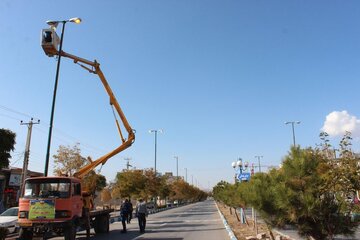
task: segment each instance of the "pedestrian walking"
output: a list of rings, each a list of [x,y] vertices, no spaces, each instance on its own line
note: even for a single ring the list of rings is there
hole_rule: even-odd
[[[147,209],[146,204],[143,200],[144,199],[139,199],[139,201],[136,206],[136,217],[137,215],[140,231],[140,233],[144,233],[145,232],[146,222],[146,218],[148,214],[148,213]]]
[[[130,209],[129,203],[128,199],[125,199],[125,200],[122,204],[120,208],[120,213],[123,229],[121,232],[121,233],[125,233],[127,232],[126,228],[126,224],[128,217],[128,216]]]
[[[129,210],[127,222],[129,225],[131,222],[132,217],[133,213],[133,203],[132,205],[131,200],[129,200]]]
[[[82,194],[83,202],[83,206],[82,210],[85,221],[85,226],[87,239],[91,238],[90,237],[90,210],[93,209],[94,205],[92,195],[87,191],[83,191]]]

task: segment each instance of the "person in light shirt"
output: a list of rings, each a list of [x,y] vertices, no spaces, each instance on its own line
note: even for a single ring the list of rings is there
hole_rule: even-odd
[[[87,238],[88,240],[90,237],[90,210],[94,207],[92,195],[87,191],[83,191],[82,193],[83,203],[83,215],[86,222],[85,223],[86,232]]]
[[[137,215],[140,231],[142,233],[146,232],[145,231],[146,223],[146,218],[148,214],[146,203],[140,197],[139,201],[136,206],[136,217]]]

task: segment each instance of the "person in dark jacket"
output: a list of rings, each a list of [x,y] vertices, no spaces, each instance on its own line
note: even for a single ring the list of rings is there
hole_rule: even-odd
[[[131,200],[129,200],[129,211],[127,221],[128,225],[131,221],[133,212],[133,203],[132,205]]]
[[[125,200],[122,204],[120,208],[120,213],[123,229],[121,232],[121,233],[125,233],[127,232],[126,228],[126,224],[130,210],[130,207],[128,199],[125,199]]]

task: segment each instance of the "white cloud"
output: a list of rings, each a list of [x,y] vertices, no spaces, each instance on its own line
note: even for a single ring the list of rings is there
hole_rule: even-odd
[[[355,116],[351,116],[348,112],[344,110],[345,111],[334,111],[327,115],[323,126],[321,130],[327,133],[331,136],[342,136],[344,135],[346,131],[351,132],[353,138],[354,137],[360,137],[360,119],[359,119]]]

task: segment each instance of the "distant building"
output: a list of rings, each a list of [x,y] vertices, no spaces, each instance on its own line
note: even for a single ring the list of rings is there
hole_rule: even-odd
[[[14,167],[7,169],[1,169],[0,172],[0,200],[4,207],[7,208],[15,206],[18,206],[18,201],[20,194],[22,168],[12,168]],[[27,177],[34,177],[43,176],[43,173],[35,172],[29,170],[27,171],[28,175]]]
[[[172,172],[166,172],[165,171],[164,176],[166,176],[167,180],[165,181],[169,184],[170,184],[176,181],[176,176],[174,176]]]

